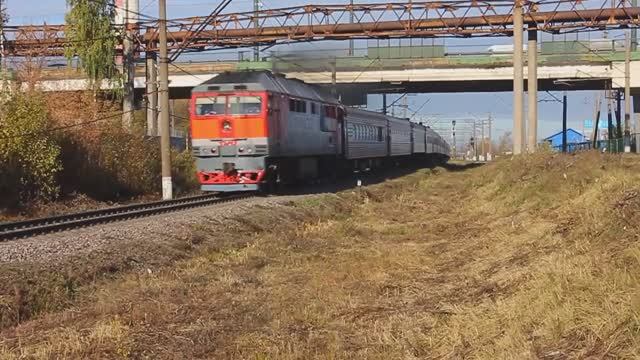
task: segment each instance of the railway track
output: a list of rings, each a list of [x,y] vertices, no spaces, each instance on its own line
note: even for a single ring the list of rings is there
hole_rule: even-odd
[[[218,195],[201,195],[165,201],[159,201],[115,207],[57,216],[14,222],[0,223],[0,242],[79,228],[105,223],[142,217],[185,209],[235,201],[255,196],[251,194],[236,194],[222,197]]]

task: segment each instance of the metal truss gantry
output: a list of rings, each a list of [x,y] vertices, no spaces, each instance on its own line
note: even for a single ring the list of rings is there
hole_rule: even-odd
[[[500,0],[490,1],[461,0],[455,1],[392,2],[372,4],[308,5],[248,12],[221,14],[215,16],[182,18],[169,20],[168,46],[170,50],[202,51],[211,49],[327,40],[455,37],[508,36],[513,34],[513,12],[515,1]],[[563,33],[587,30],[600,30],[640,26],[640,7],[634,7],[628,0],[617,0],[614,5],[607,0],[602,0],[601,6],[586,8],[582,0],[542,0],[523,2],[525,29],[554,33]],[[68,42],[65,38],[63,25],[41,25],[37,26],[15,26],[5,28],[6,39],[5,50],[7,56],[61,55]],[[158,42],[158,21],[140,21],[137,40],[138,51],[156,51]]]

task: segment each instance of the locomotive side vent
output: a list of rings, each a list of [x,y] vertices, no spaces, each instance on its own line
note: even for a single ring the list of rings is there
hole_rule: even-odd
[[[216,91],[221,89],[220,88],[219,86],[208,86],[207,88],[208,90],[212,90]]]
[[[246,90],[247,88],[247,86],[245,85],[234,85],[234,89],[239,90]]]

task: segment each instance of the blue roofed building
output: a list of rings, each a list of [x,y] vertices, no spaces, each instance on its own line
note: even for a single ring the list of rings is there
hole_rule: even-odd
[[[584,135],[577,131],[573,129],[569,128],[567,131],[567,143],[570,147],[570,144],[581,143],[587,141]],[[547,137],[543,141],[550,144],[551,147],[556,148],[561,148],[563,144],[562,145],[563,139],[563,135],[562,131]]]

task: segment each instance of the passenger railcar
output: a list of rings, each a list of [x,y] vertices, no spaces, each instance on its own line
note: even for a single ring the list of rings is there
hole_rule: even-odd
[[[192,145],[202,189],[206,191],[247,191],[256,190],[265,185],[317,178],[355,169],[367,169],[411,158],[446,162],[449,157],[449,146],[431,129],[409,121],[369,111],[342,106],[338,100],[314,86],[267,71],[248,71],[221,74],[193,89],[190,109]]]

